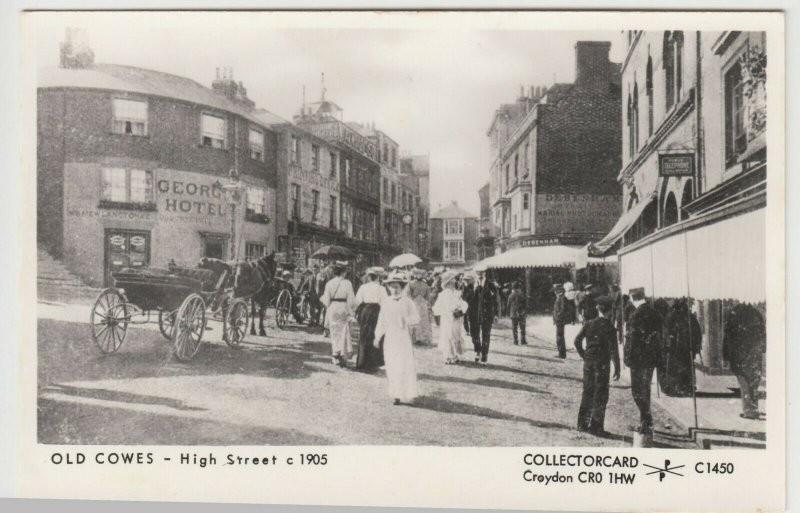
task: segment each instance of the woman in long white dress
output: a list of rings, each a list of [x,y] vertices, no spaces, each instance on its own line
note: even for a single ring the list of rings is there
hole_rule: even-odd
[[[350,321],[355,309],[355,297],[351,282],[343,277],[346,266],[346,262],[337,262],[334,268],[334,278],[328,281],[321,299],[326,308],[326,319],[329,326],[332,349],[332,362],[342,367],[346,367],[346,362],[352,353],[352,345],[350,329]]]
[[[422,280],[425,276],[425,271],[421,269],[413,269],[413,275],[414,279],[406,286],[406,292],[409,298],[413,300],[417,309],[420,322],[416,325],[412,327],[411,334],[414,343],[426,345],[430,345],[433,339],[432,330],[432,325],[430,313],[431,297],[431,288]]]
[[[416,372],[410,328],[414,325],[419,323],[419,317],[415,303],[401,292],[407,281],[401,273],[393,273],[384,282],[389,290],[389,297],[383,299],[375,331],[375,346],[379,345],[382,336],[384,339],[383,348],[386,374],[389,382],[389,394],[394,400],[394,404],[407,403],[413,401],[418,395]]]
[[[438,347],[445,359],[446,364],[457,363],[463,350],[462,326],[463,322],[463,317],[469,305],[462,299],[460,291],[456,289],[455,284],[456,272],[447,272],[441,277],[443,290],[438,296],[433,308],[433,313],[441,318],[440,322],[438,342]]]

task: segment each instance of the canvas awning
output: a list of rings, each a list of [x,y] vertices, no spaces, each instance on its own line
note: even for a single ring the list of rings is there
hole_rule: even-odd
[[[509,268],[546,267],[573,267],[581,258],[580,253],[583,248],[579,247],[559,245],[539,246],[514,249],[502,254],[493,256],[480,262],[490,269]],[[598,261],[602,262],[602,259],[590,258],[591,263]]]
[[[617,243],[641,216],[644,210],[654,199],[654,195],[648,195],[641,201],[632,207],[620,217],[616,223],[604,238],[591,246],[591,252],[596,255],[601,255],[605,253]]]

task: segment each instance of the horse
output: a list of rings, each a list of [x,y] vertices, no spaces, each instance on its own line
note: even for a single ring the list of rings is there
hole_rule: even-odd
[[[275,275],[277,267],[273,252],[268,255],[253,261],[242,261],[235,264],[233,285],[234,291],[234,297],[249,298],[251,307],[251,335],[256,335],[255,324],[255,317],[258,310],[259,322],[259,336],[266,336],[266,331],[264,325],[264,319],[269,302],[274,298],[280,289],[276,285]]]

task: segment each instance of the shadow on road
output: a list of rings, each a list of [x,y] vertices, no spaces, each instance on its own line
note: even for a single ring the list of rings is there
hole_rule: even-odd
[[[188,411],[206,411],[205,408],[188,406],[182,401],[165,397],[147,395],[104,389],[57,384],[45,387],[41,392],[63,394],[78,397],[136,404],[157,405],[169,407],[177,410]]]
[[[548,378],[578,382],[582,383],[582,378],[571,376],[539,372],[527,370],[501,365],[489,363],[487,368],[496,370],[522,374],[546,378]]]
[[[334,445],[334,440],[292,429],[280,429],[201,419],[191,416],[169,415],[150,412],[145,413],[113,408],[56,401],[40,398],[38,402],[38,442],[45,444],[119,445],[318,445]],[[137,433],[135,444],[131,443],[130,432]]]
[[[537,394],[551,394],[546,390],[525,384],[495,379],[484,378],[470,379],[453,376],[441,376],[426,374],[419,374],[418,378],[422,380],[452,383],[458,383],[470,385],[478,385],[505,389],[522,391]]]
[[[493,419],[526,423],[537,428],[550,429],[573,430],[570,426],[554,422],[542,421],[505,413],[495,410],[466,403],[454,401],[438,396],[423,396],[416,399],[410,407],[425,409],[443,413],[473,415]]]

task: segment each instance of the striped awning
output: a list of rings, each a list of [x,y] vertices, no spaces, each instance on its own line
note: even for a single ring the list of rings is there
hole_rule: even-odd
[[[485,267],[489,269],[514,268],[559,267],[573,267],[579,262],[587,260],[585,247],[581,247],[558,245],[549,245],[514,249],[502,254],[490,257],[478,263],[475,268]],[[588,256],[588,264],[604,263],[603,259]]]
[[[654,195],[648,195],[641,201],[632,207],[619,218],[617,222],[603,239],[591,245],[591,253],[597,255],[601,255],[607,252],[618,242],[640,217],[645,209],[654,199]]]

